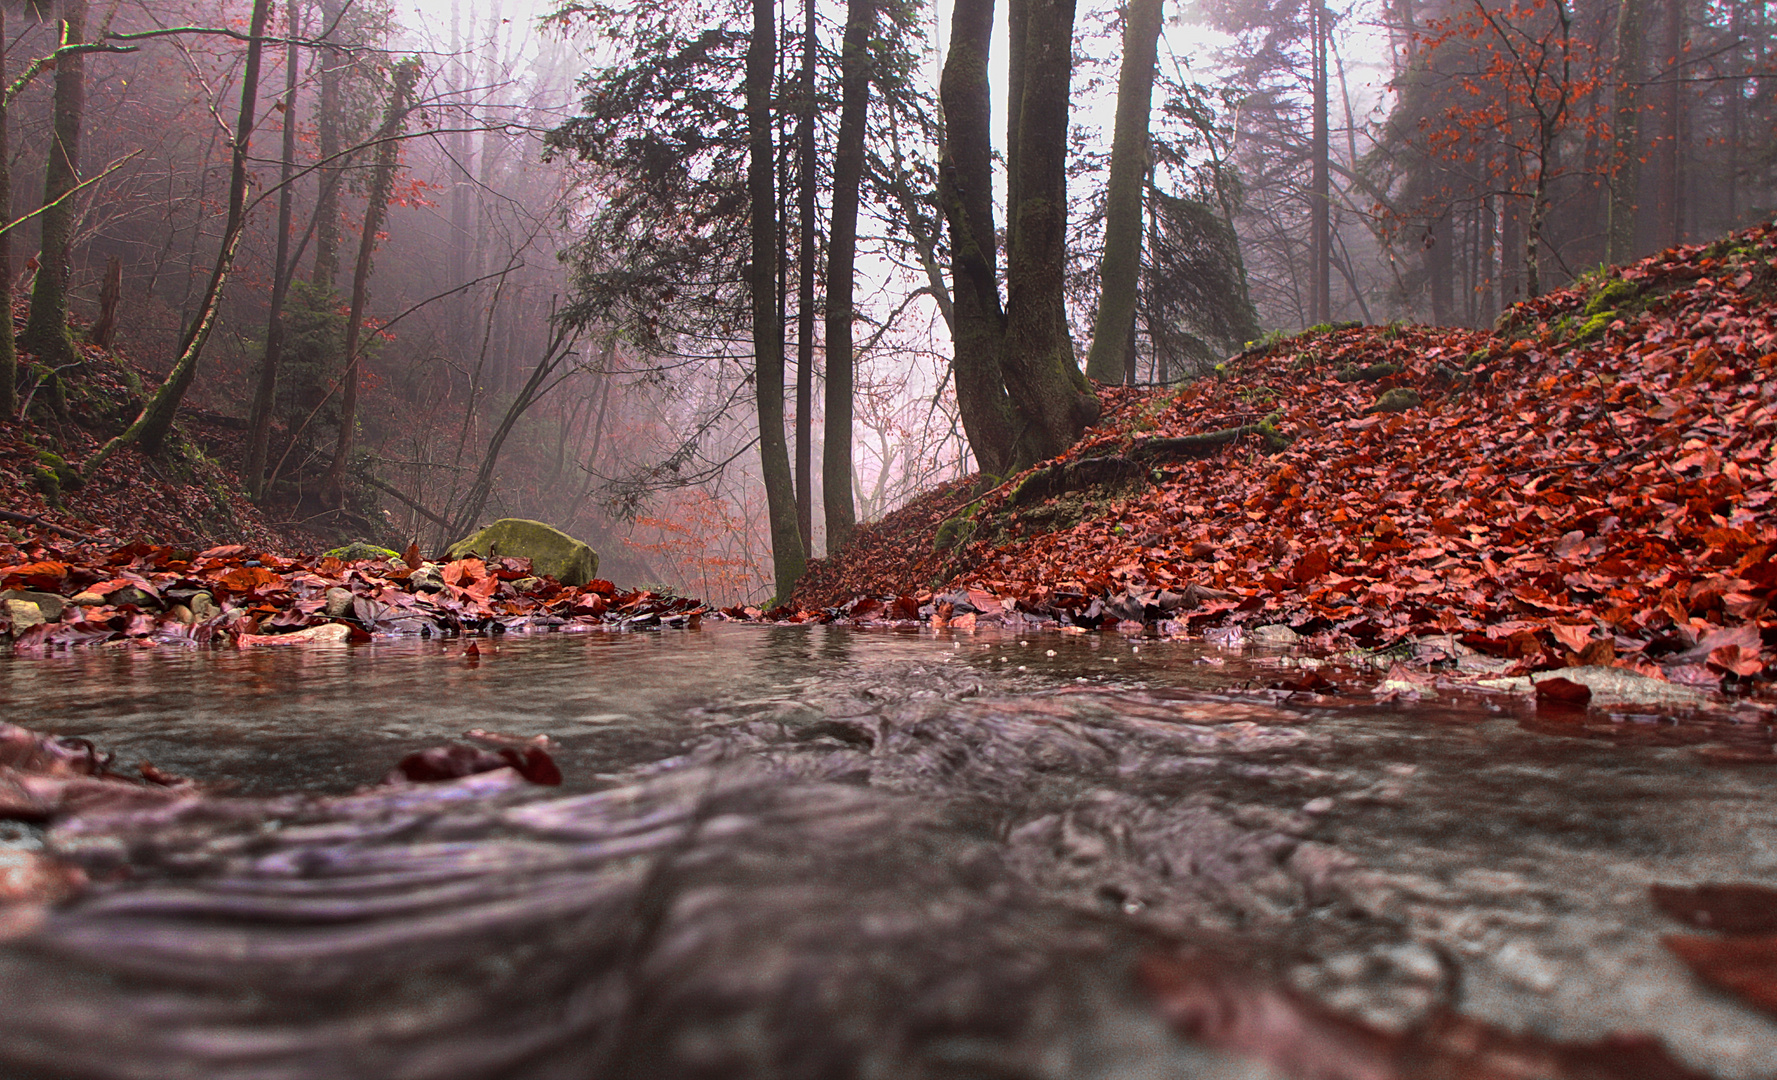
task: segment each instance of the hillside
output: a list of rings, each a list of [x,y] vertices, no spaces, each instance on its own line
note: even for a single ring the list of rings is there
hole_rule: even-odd
[[[39,538],[60,547],[88,548],[101,552],[133,541],[201,547],[240,542],[265,550],[313,549],[326,542],[292,522],[274,522],[246,498],[231,465],[239,433],[185,413],[180,419],[175,443],[161,459],[151,459],[130,447],[120,452],[84,485],[77,476],[77,466],[134,417],[143,403],[142,376],[125,356],[83,343],[83,364],[64,374],[61,408],[53,407],[48,388],[27,382],[28,407],[25,421],[0,420],[0,540],[23,544]]]
[[[1478,649],[1524,672],[1581,663],[1614,665],[1707,685],[1762,679],[1766,649],[1777,645],[1773,436],[1777,429],[1777,232],[1768,225],[1588,276],[1572,287],[1511,308],[1493,332],[1397,325],[1324,327],[1252,348],[1184,387],[1106,393],[1107,414],[1070,453],[975,496],[960,484],[937,491],[866,529],[840,558],[813,565],[792,601],[799,618],[881,619],[926,605],[935,618],[1226,635],[1282,624],[1317,645],[1413,646],[1422,660]]]

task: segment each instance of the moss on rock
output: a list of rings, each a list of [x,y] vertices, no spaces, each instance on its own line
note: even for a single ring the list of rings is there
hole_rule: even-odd
[[[579,586],[593,580],[598,570],[598,555],[590,546],[546,524],[529,519],[500,519],[471,536],[451,546],[445,554],[449,560],[458,560],[473,554],[485,558],[508,557],[529,558],[534,573],[555,578],[564,585]]]
[[[391,549],[361,541],[355,541],[349,544],[329,550],[323,553],[325,557],[336,558],[347,562],[385,560],[395,561],[400,559],[400,553]]]

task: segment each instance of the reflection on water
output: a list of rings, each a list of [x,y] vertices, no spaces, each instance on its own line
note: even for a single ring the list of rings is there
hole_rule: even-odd
[[[894,665],[917,662],[959,664],[976,673],[985,692],[1020,692],[1076,683],[1136,685],[1155,679],[1214,687],[1234,684],[1215,669],[1194,665],[1192,648],[1082,638],[934,640],[930,633],[853,631],[819,626],[763,628],[716,624],[699,630],[625,634],[517,635],[477,642],[479,657],[465,658],[466,641],[379,641],[374,645],[205,652],[178,650],[87,650],[43,657],[0,659],[0,719],[54,734],[83,736],[113,751],[125,768],[140,760],[206,781],[229,780],[235,792],[346,791],[379,780],[402,755],[478,727],[559,740],[570,783],[678,752],[710,711],[822,709],[823,703],[868,690],[872,682],[899,678]]]
[[[465,787],[376,792],[335,800],[200,800],[178,821],[101,814],[64,825],[46,839],[108,884],[30,939],[0,948],[0,997],[27,992],[34,1004],[15,1015],[40,1066],[86,1017],[111,1018],[76,1057],[91,1076],[387,1076],[411,1076],[1144,1075],[1153,1067],[1211,1068],[1158,1032],[1128,973],[1159,942],[1209,942],[1347,1016],[1400,1032],[1447,1005],[1515,1031],[1588,1041],[1622,1029],[1654,1032],[1690,1064],[1726,1078],[1777,1074],[1777,1024],[1699,987],[1659,942],[1676,927],[1647,901],[1652,882],[1777,881],[1777,823],[1767,772],[1715,762],[1683,746],[1643,745],[1535,723],[1510,702],[1376,703],[1366,695],[1282,700],[1253,693],[1277,673],[1198,646],[1095,635],[1028,638],[714,625],[694,632],[500,638],[465,658],[463,641],[231,653],[87,653],[0,663],[4,720],[66,734],[250,793],[354,789],[376,781],[400,755],[480,727],[556,738],[567,791]]]

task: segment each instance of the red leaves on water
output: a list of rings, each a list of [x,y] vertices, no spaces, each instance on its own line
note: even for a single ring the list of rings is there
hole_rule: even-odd
[[[406,755],[385,779],[385,783],[413,782],[422,783],[446,781],[510,767],[529,782],[553,787],[562,783],[562,774],[550,755],[538,745],[520,748],[506,747],[490,750],[458,743],[452,743]]]
[[[1582,711],[1589,705],[1593,693],[1589,686],[1558,677],[1541,679],[1534,685],[1538,712],[1557,711]]]
[[[1164,1019],[1180,1034],[1218,1050],[1255,1059],[1296,1080],[1528,1080],[1703,1080],[1707,1076],[1672,1059],[1657,1040],[1637,1034],[1615,1034],[1590,1044],[1560,1044],[1532,1034],[1514,1033],[1444,1010],[1404,1033],[1385,1032],[1341,1015],[1282,982],[1217,956],[1199,955],[1149,956],[1137,968],[1138,981]]]
[[[1729,936],[1719,937],[1679,934],[1665,936],[1662,942],[1702,980],[1770,1013],[1777,1014],[1777,933],[1777,890],[1753,884],[1710,884],[1688,887],[1654,884],[1649,891],[1655,904],[1667,914],[1697,928],[1718,930]]]
[[[1274,683],[1272,688],[1291,693],[1306,693],[1318,695],[1331,695],[1340,693],[1339,686],[1319,672],[1310,670],[1303,673],[1299,677]]]
[[[13,724],[0,723],[0,767],[31,774],[62,777],[101,775],[108,769],[109,757],[99,753],[87,739],[46,736]]]
[[[1656,906],[1666,914],[1696,928],[1732,934],[1777,933],[1777,889],[1751,884],[1706,884],[1690,887],[1656,884],[1650,887],[1650,894]]]
[[[1773,1014],[1777,1014],[1777,936],[1714,938],[1697,935],[1668,935],[1662,940],[1700,979],[1740,998],[1749,1004]]]

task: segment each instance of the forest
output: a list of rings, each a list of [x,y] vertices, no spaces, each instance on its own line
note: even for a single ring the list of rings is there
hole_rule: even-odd
[[[475,0],[0,0],[0,376],[0,1075],[9,1080],[434,1080],[1195,1077],[1201,1080],[1758,1080],[1777,1068],[1777,290],[1777,58],[1765,0]]]
[[[20,471],[52,504],[122,450],[151,462],[191,452],[217,462],[280,529],[438,549],[497,516],[539,518],[591,542],[611,576],[728,604],[789,597],[805,563],[931,485],[976,473],[1002,478],[1069,448],[1100,410],[1094,386],[1189,381],[1254,343],[1317,324],[1409,322],[1485,328],[1505,310],[1597,270],[1764,218],[1773,208],[1771,26],[1763,4],[1658,0],[1324,4],[1287,0],[953,3],[560,3],[132,3],[67,2],[5,10],[0,199],[10,206],[0,257],[20,334],[0,347],[0,414],[40,431],[29,448],[58,464]]]

